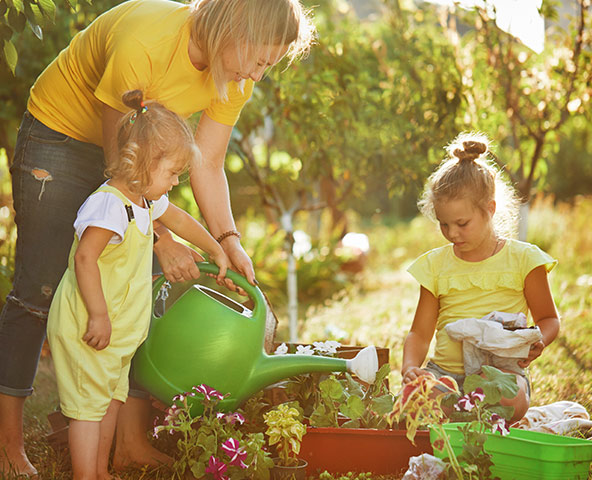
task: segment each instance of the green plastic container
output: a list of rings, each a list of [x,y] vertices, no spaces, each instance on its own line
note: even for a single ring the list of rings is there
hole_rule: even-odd
[[[492,474],[503,480],[554,480],[558,479],[573,480],[585,480],[589,479],[590,464],[592,460],[592,441],[584,439],[561,436],[512,428],[509,435],[503,437],[498,433],[490,433],[484,445],[487,452],[491,454],[493,463]],[[463,438],[457,427],[463,423],[451,423],[444,426],[454,452],[458,455],[462,452]],[[432,443],[439,438],[438,433],[431,428],[430,433],[430,439]],[[434,455],[443,459],[447,454],[434,448]]]

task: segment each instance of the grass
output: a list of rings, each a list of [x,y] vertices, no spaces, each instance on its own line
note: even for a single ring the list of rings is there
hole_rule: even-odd
[[[592,215],[592,198],[579,198],[571,205],[553,205],[550,199],[539,199],[533,207],[530,217],[529,241],[539,245],[560,261],[550,277],[552,290],[562,318],[562,328],[558,338],[530,368],[533,391],[532,405],[541,405],[561,400],[576,401],[592,412],[592,351],[589,347],[589,340],[592,336],[592,233],[588,222]],[[345,331],[344,343],[364,345],[373,344],[390,348],[391,387],[395,392],[400,382],[399,372],[404,338],[410,326],[417,300],[418,288],[414,281],[405,271],[407,265],[422,252],[444,242],[433,226],[420,217],[410,222],[387,227],[380,224],[369,225],[364,229],[369,236],[373,248],[368,267],[352,285],[324,303],[310,308],[306,311],[301,325],[302,341],[326,340],[329,331]],[[40,479],[60,480],[70,478],[69,459],[65,452],[56,453],[43,438],[49,431],[47,416],[58,405],[55,380],[50,358],[43,357],[35,383],[35,392],[26,404],[25,424],[27,453],[41,473]],[[167,471],[139,470],[122,474],[122,480],[170,479],[171,475]],[[281,319],[279,338],[286,338],[285,319]],[[158,448],[171,451],[175,447],[162,442]]]

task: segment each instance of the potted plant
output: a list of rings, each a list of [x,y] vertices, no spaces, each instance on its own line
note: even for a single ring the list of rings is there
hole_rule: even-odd
[[[173,479],[186,479],[189,474],[198,479],[233,480],[252,478],[269,478],[269,470],[274,464],[264,447],[265,441],[263,433],[250,431],[241,412],[223,413],[218,411],[218,405],[226,396],[204,384],[193,387],[191,392],[182,393],[173,398],[173,404],[167,411],[163,423],[154,427],[154,437],[163,432],[178,436],[177,446],[178,452],[173,465]],[[198,397],[203,403],[203,414],[196,416],[192,416],[189,397]]]
[[[375,383],[371,385],[363,384],[350,375],[339,376],[333,375],[319,382],[314,396],[315,400],[310,418],[310,424],[302,443],[301,457],[309,463],[309,472],[326,470],[333,473],[360,472],[371,472],[375,474],[391,474],[406,470],[409,457],[432,451],[427,429],[419,433],[415,444],[408,440],[405,430],[390,428],[389,417],[395,398],[389,391],[386,381],[391,366],[384,364],[377,373]]]
[[[570,479],[588,479],[589,466],[592,459],[592,445],[588,440],[510,428],[506,419],[512,417],[513,409],[499,405],[500,398],[514,396],[518,390],[514,375],[504,373],[493,367],[484,366],[481,375],[468,375],[463,385],[466,394],[455,402],[452,419],[462,421],[432,427],[431,435],[435,455],[449,463],[451,472],[448,478],[468,479],[517,478],[521,480]]]
[[[300,419],[300,412],[294,407],[287,404],[281,404],[264,414],[264,421],[267,427],[265,432],[268,436],[268,442],[270,446],[274,446],[278,456],[274,461],[275,465],[271,473],[272,480],[304,480],[306,477],[306,472],[307,462],[298,458],[302,439],[306,432],[306,428]]]

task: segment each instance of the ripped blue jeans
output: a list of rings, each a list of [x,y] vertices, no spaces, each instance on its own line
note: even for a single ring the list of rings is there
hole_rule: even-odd
[[[73,225],[78,209],[88,196],[104,181],[104,157],[102,148],[92,144],[81,142],[49,128],[34,118],[29,112],[25,112],[19,131],[11,171],[17,235],[13,288],[0,315],[0,393],[22,397],[30,395],[45,334],[47,314],[53,294],[67,266],[68,256],[74,233]]]

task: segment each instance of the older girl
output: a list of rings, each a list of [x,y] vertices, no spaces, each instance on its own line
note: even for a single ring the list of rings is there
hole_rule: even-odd
[[[517,201],[513,189],[506,184],[486,157],[489,149],[487,139],[484,135],[462,134],[448,147],[449,157],[428,180],[420,206],[423,213],[437,221],[444,236],[450,244],[432,250],[419,257],[408,269],[420,284],[420,296],[412,326],[404,345],[402,372],[404,384],[422,375],[453,376],[462,387],[464,373],[462,345],[448,336],[444,326],[461,318],[481,318],[492,311],[531,314],[534,322],[541,330],[542,340],[532,345],[529,354],[519,365],[524,368],[537,358],[555,338],[559,329],[559,317],[550,291],[547,275],[557,262],[536,246],[504,236],[512,230],[511,226],[517,215]],[[502,404],[515,407],[514,420],[522,418],[529,406],[531,392],[526,376],[516,375],[519,391],[516,397],[502,400]],[[435,353],[428,363],[423,365],[434,333],[436,337]]]

